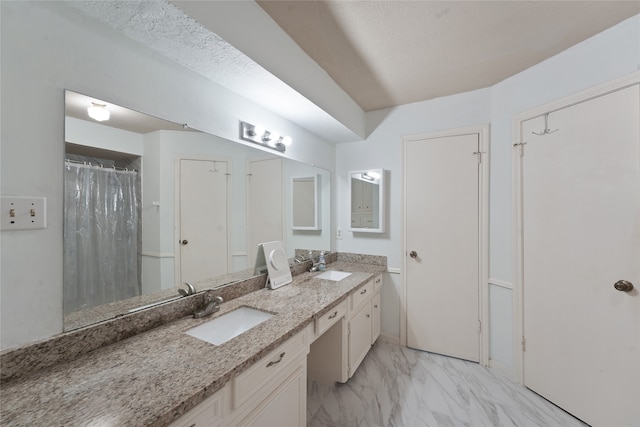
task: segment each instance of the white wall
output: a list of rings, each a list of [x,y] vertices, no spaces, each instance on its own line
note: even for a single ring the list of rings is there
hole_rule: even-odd
[[[335,156],[333,146],[322,139],[213,83],[86,17],[72,7],[56,2],[4,2],[0,3],[1,59],[2,63],[1,86],[1,194],[45,196],[47,200],[48,227],[44,230],[1,232],[2,263],[0,291],[0,348],[4,349],[50,336],[62,331],[62,224],[64,100],[64,89],[68,89],[199,129],[238,142],[238,119],[268,125],[293,138],[294,143],[287,151],[287,156],[332,170]]]
[[[374,253],[387,256],[390,268],[402,266],[401,193],[401,136],[484,123],[491,123],[490,163],[490,284],[490,333],[490,358],[507,373],[513,368],[513,330],[512,314],[514,294],[511,289],[513,281],[512,196],[511,182],[512,146],[511,121],[513,116],[528,109],[616,78],[640,69],[640,14],[488,89],[367,113],[370,136],[362,142],[339,145],[336,150],[337,198],[337,227],[348,228],[348,182],[346,178],[349,170],[381,167],[390,170],[389,217],[388,232],[378,236],[344,234],[344,239],[336,241],[338,251]],[[383,330],[386,334],[399,336],[399,295],[402,283],[401,275],[392,274],[386,276],[383,304]]]

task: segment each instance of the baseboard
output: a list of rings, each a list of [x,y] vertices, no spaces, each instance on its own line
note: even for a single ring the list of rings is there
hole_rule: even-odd
[[[392,335],[381,333],[379,337],[380,340],[393,344],[398,345],[400,345],[400,341],[399,337]]]
[[[501,375],[502,375],[510,379],[510,380],[514,380],[514,372],[512,367],[509,367],[496,360],[492,359],[489,359],[489,367],[494,370]]]

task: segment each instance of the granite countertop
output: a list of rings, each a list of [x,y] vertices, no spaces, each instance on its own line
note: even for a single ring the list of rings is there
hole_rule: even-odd
[[[275,290],[262,289],[224,303],[218,313],[203,319],[183,318],[86,354],[70,362],[58,365],[3,385],[0,393],[2,404],[1,426],[39,426],[43,425],[86,426],[118,426],[125,425],[166,426],[222,387],[231,379],[343,300],[373,276],[385,271],[385,266],[338,261],[329,265],[329,269],[353,272],[350,276],[338,282],[315,279],[316,273],[304,273],[294,277],[294,283]],[[186,330],[240,307],[248,306],[274,313],[272,318],[220,346],[210,344],[185,334]]]

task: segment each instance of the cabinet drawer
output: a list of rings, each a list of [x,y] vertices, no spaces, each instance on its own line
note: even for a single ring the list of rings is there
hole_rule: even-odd
[[[224,395],[227,391],[227,387],[225,387],[203,401],[197,405],[170,425],[170,427],[210,427],[222,425],[223,419],[223,409],[222,411]]]
[[[332,326],[339,320],[346,315],[347,309],[347,300],[344,301],[316,320],[315,325],[315,335],[316,337],[321,335]]]
[[[371,280],[363,286],[355,291],[350,297],[351,301],[351,309],[354,310],[366,301],[370,300],[373,292],[373,281]]]
[[[234,387],[234,408],[237,408],[250,399],[272,378],[282,372],[290,363],[295,362],[297,357],[308,352],[308,347],[306,337],[306,331],[302,331],[271,352],[265,357],[258,361],[235,378]]]
[[[375,276],[373,280],[374,284],[374,292],[375,292],[379,291],[382,286],[382,274],[378,274],[380,275]]]

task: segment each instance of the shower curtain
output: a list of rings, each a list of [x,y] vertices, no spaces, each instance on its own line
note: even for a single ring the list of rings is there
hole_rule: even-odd
[[[136,191],[137,172],[116,170],[112,168],[65,162],[64,239],[64,314],[80,309],[88,308],[139,295],[137,234],[138,218]]]

